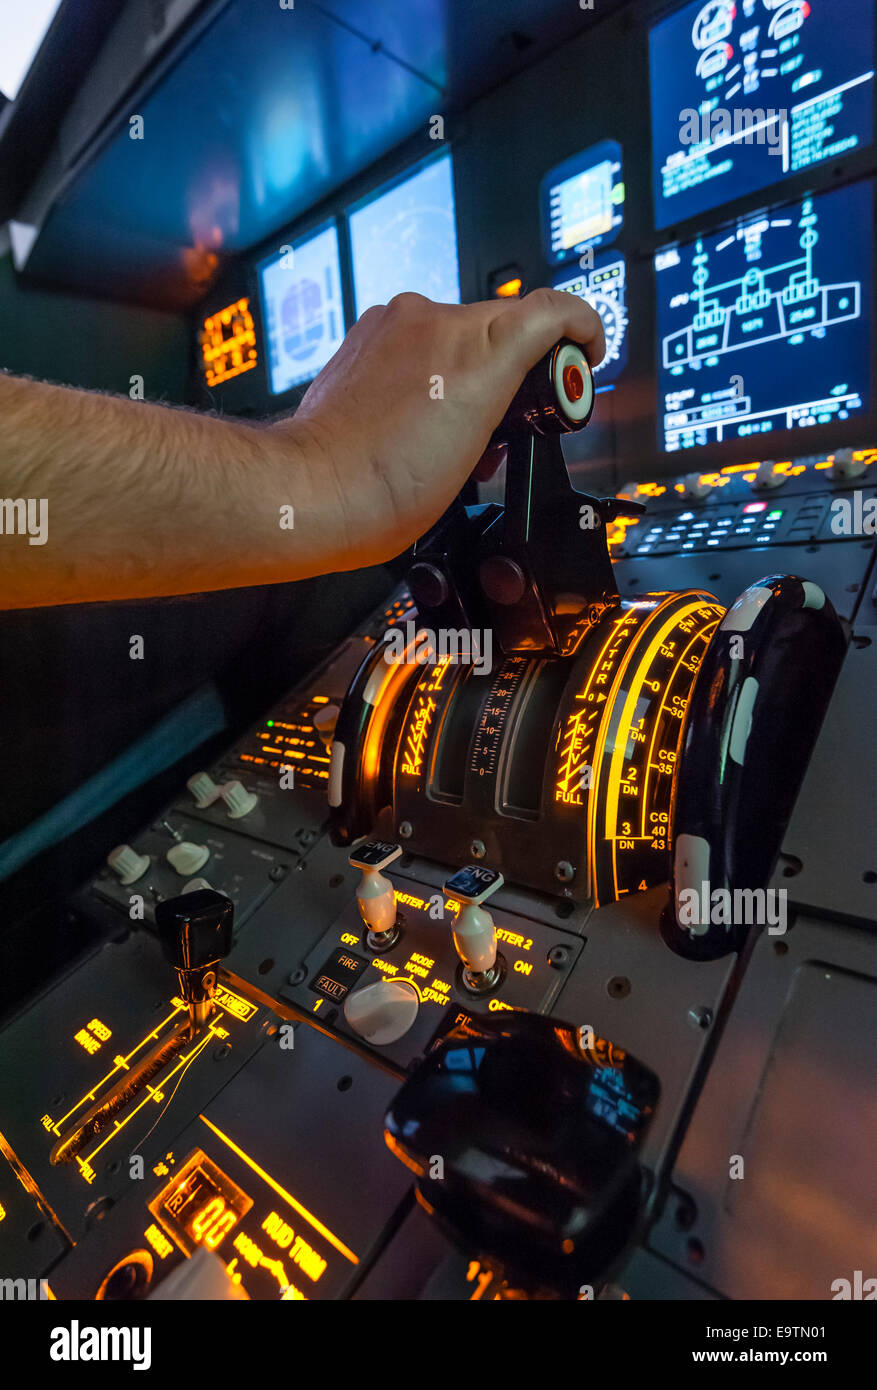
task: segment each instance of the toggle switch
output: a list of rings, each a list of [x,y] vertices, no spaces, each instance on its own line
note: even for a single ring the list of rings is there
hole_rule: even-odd
[[[459,870],[444,884],[444,892],[462,904],[453,931],[454,944],[462,965],[462,977],[465,988],[475,994],[483,994],[494,988],[502,979],[502,967],[497,961],[497,942],[495,926],[491,914],[480,905],[502,886],[504,879],[499,872],[477,865],[469,865]]]
[[[357,900],[361,917],[367,929],[367,943],[374,951],[387,951],[399,938],[394,884],[380,872],[402,855],[402,848],[397,844],[386,842],[364,842],[349,854],[349,864],[363,873],[357,888]]]
[[[209,847],[182,840],[167,851],[166,858],[175,871],[182,877],[189,878],[197,874],[210,857]]]
[[[231,819],[239,819],[244,817],[252,811],[258,803],[258,796],[254,793],[248,791],[239,780],[233,780],[224,784],[220,789],[220,794],[226,806],[227,814]]]
[[[203,810],[217,800],[220,794],[220,789],[210,776],[204,772],[197,772],[187,780],[186,786],[191,793],[198,808]]]
[[[106,862],[113,872],[117,874],[122,884],[126,886],[135,882],[147,871],[150,866],[151,861],[149,856],[140,854],[128,844],[123,844],[113,849],[107,856]]]

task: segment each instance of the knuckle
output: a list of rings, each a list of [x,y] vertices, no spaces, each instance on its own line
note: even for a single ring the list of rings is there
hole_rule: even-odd
[[[525,296],[523,303],[531,308],[542,312],[556,308],[557,304],[557,292],[546,287],[538,287]]]
[[[357,321],[357,326],[374,324],[382,318],[386,311],[386,306],[378,305],[373,305],[364,311]]]
[[[395,315],[403,314],[418,310],[428,301],[421,295],[414,292],[406,291],[396,295],[388,302],[387,310]]]

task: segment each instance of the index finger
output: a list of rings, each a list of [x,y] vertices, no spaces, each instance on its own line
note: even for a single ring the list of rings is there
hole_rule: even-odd
[[[518,301],[507,301],[490,325],[491,342],[502,351],[514,354],[514,365],[522,377],[562,337],[570,338],[584,347],[589,364],[593,367],[601,362],[605,354],[605,339],[602,321],[596,311],[582,299],[565,291],[538,288]]]

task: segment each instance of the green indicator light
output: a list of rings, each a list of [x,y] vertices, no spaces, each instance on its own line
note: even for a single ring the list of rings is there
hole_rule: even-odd
[[[274,725],[274,721],[272,720],[268,720],[267,722],[267,726],[269,727],[273,727]]]
[[[775,510],[768,513],[767,519],[773,521],[781,519],[783,515],[783,510]]]

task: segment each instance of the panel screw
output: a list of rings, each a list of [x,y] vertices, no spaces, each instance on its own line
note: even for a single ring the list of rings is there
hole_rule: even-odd
[[[400,838],[406,839],[411,837],[413,833],[413,827],[409,821],[402,821],[399,826],[399,832]]]
[[[556,945],[549,950],[547,958],[549,965],[556,969],[563,969],[568,963],[571,953],[570,946],[562,945]]]
[[[694,1006],[688,1010],[686,1017],[687,1021],[691,1027],[701,1030],[707,1030],[710,1026],[712,1022],[712,1011],[708,1008],[704,1006]]]
[[[569,882],[575,877],[575,870],[569,861],[559,861],[555,868],[555,877],[562,882]]]
[[[470,852],[473,858],[478,859],[485,857],[486,849],[484,843],[478,839],[474,839],[471,843],[470,848]]]
[[[301,965],[288,975],[288,982],[291,986],[300,984],[306,979],[307,971],[304,965]]]

